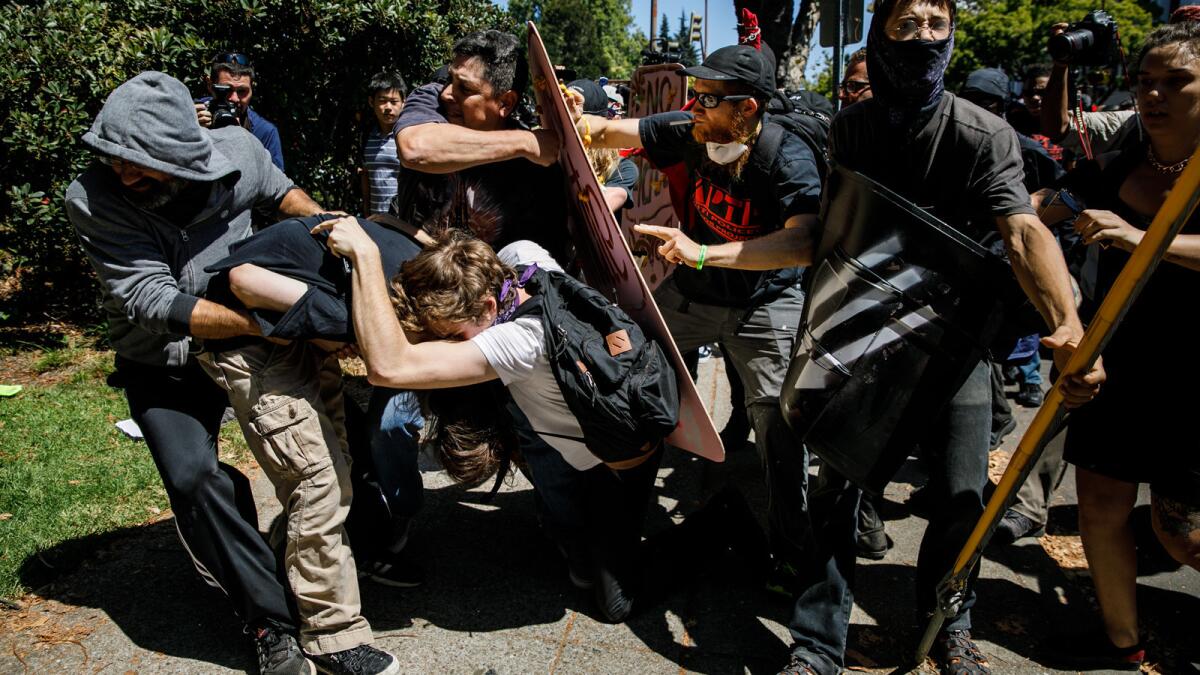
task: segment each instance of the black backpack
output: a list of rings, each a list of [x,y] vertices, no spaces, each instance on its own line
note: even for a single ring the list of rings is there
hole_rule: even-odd
[[[759,138],[755,143],[750,162],[757,162],[764,172],[768,172],[776,159],[785,133],[799,136],[812,151],[822,182],[827,177],[829,164],[828,155],[828,137],[834,110],[829,100],[818,94],[806,90],[787,92],[780,90],[767,102],[764,127]]]
[[[522,286],[532,296],[518,307],[512,318],[541,314],[550,366],[567,405],[579,423],[584,438],[570,438],[585,444],[596,457],[609,464],[639,458],[657,446],[677,425],[680,404],[675,371],[659,343],[646,338],[639,326],[622,310],[597,291],[563,273],[536,268]],[[548,436],[568,437],[537,431]],[[524,278],[526,268],[519,268]]]

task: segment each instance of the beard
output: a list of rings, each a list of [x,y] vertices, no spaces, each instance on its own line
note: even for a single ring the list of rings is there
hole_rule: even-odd
[[[741,143],[752,149],[744,153],[736,161],[723,165],[713,161],[705,154],[703,160],[706,170],[726,173],[734,179],[739,178],[751,155],[753,146],[761,127],[759,117],[749,118],[740,109],[733,110],[730,127],[721,129],[712,128],[707,125],[702,128],[692,125],[692,138],[698,143]]]
[[[189,182],[179,178],[172,177],[163,182],[148,178],[141,179],[148,187],[143,190],[134,190],[123,186],[124,193],[128,200],[136,206],[149,210],[161,208],[174,200]]]

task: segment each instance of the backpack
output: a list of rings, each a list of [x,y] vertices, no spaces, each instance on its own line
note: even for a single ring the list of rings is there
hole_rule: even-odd
[[[828,176],[829,162],[827,153],[829,132],[834,111],[828,99],[813,92],[804,90],[788,92],[779,90],[767,103],[763,129],[754,147],[750,162],[756,162],[764,172],[768,172],[776,159],[785,134],[790,134],[800,137],[811,150],[822,181]]]
[[[537,433],[580,441],[604,463],[618,463],[643,457],[676,428],[680,404],[675,371],[659,343],[646,338],[639,326],[621,309],[598,292],[566,274],[530,266],[520,268],[524,288],[531,297],[516,308],[512,318],[540,314],[544,330],[549,364],[567,405],[582,429],[583,439],[542,432]]]

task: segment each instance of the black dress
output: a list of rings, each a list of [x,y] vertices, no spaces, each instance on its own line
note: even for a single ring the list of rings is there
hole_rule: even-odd
[[[1195,428],[1200,377],[1200,361],[1192,348],[1195,337],[1192,327],[1200,292],[1200,273],[1163,260],[1157,268],[1102,353],[1108,378],[1096,399],[1069,414],[1065,454],[1069,462],[1105,476],[1133,483],[1149,483],[1156,494],[1200,506],[1200,445]],[[1141,230],[1151,224],[1118,198],[1121,185],[1145,155],[1145,145],[1136,145],[1115,156],[1104,168],[1092,161],[1082,163],[1064,179],[1064,185],[1089,208],[1110,210]],[[1104,249],[1095,244],[1089,252],[1080,283],[1085,288],[1084,318],[1095,312],[1131,255],[1115,247]],[[1195,214],[1182,230],[1184,234],[1200,233],[1200,219]]]

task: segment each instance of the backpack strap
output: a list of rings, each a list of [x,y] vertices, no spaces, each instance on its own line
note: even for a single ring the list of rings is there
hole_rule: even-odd
[[[763,128],[753,147],[749,161],[764,174],[768,174],[778,156],[780,147],[782,145],[784,134],[788,132],[780,124],[775,123],[769,115],[763,122]]]

